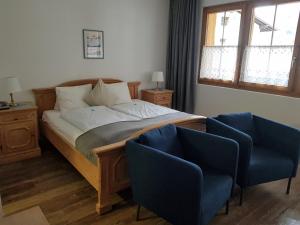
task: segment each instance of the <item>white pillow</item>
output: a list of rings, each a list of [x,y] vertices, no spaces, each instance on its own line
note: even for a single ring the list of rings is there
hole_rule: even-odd
[[[77,108],[88,107],[89,105],[84,101],[85,97],[89,94],[92,89],[92,84],[88,84],[86,85],[77,86],[69,87],[56,87],[56,100],[55,109],[59,109],[60,111],[64,111]]]
[[[126,82],[115,83],[111,84],[106,84],[101,80],[99,80],[95,87],[85,99],[88,104],[92,106],[99,106],[104,105],[110,107],[117,104],[132,102],[128,86]]]

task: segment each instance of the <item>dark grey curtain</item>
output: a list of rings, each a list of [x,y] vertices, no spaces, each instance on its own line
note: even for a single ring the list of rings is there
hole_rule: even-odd
[[[197,74],[199,62],[199,49],[200,15],[200,0],[170,0],[169,32],[169,38],[167,60],[166,87],[169,89],[174,90],[173,107],[178,110],[193,113],[195,102],[195,93]]]

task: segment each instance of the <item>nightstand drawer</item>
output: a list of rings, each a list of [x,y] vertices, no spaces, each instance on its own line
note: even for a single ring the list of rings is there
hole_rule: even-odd
[[[172,95],[170,94],[159,94],[161,95],[156,95],[155,97],[155,101],[161,103],[166,103],[170,102],[171,98]]]
[[[36,135],[37,133],[35,129],[35,123],[31,121],[27,121],[29,122],[24,122],[9,124],[4,126],[3,137],[5,141],[2,145],[2,151],[5,152],[12,152],[35,148],[37,144],[36,141]]]
[[[172,99],[173,91],[164,89],[162,90],[157,90],[149,89],[147,90],[142,90],[142,100],[146,101],[159,105],[166,107],[171,107],[172,103]]]
[[[170,108],[171,107],[171,103],[167,102],[169,103],[157,103],[157,105],[158,105]]]
[[[0,123],[2,123],[17,122],[22,121],[31,120],[35,118],[36,114],[36,112],[31,111],[29,112],[24,112],[8,114],[5,114],[0,117]]]

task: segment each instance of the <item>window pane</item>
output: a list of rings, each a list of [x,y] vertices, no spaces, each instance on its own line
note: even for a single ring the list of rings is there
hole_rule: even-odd
[[[233,81],[235,73],[236,65],[237,53],[238,47],[205,47],[203,48],[202,57],[200,75],[201,78],[215,79],[218,80]]]
[[[274,34],[273,41],[273,45],[294,45],[294,43],[296,35],[297,27],[297,23],[299,18],[300,6],[300,2],[295,2],[297,3],[293,3],[278,5],[276,15]]]
[[[237,46],[239,42],[240,20],[241,22],[241,10],[235,10],[233,11],[227,11],[226,13],[225,20],[226,24],[224,29],[223,44],[225,46]]]
[[[218,46],[222,45],[223,29],[222,22],[222,18],[226,17],[225,16],[225,12],[220,12],[218,13],[212,13],[208,15],[207,31],[206,40],[206,45],[209,46]]]
[[[284,87],[288,86],[293,56],[294,46],[300,9],[300,2],[293,3],[281,4],[277,5],[260,7],[255,8],[252,20],[251,41],[244,54],[241,76],[241,81],[252,83],[261,84],[272,85]]]
[[[206,46],[237,46],[239,41],[239,35],[241,16],[241,10],[234,10],[232,11],[227,11],[215,13],[210,13],[208,16],[207,30],[206,41]]]
[[[273,25],[275,16],[275,12],[276,6],[265,6],[263,7],[258,7],[254,9],[254,12],[252,26],[252,32],[250,45],[253,46],[270,46],[272,41],[272,37]]]
[[[240,25],[241,19],[241,10],[233,10],[231,11],[226,11],[208,14],[207,23],[205,45],[203,48],[200,75],[201,78],[205,78],[219,80],[234,81],[237,60],[237,56],[239,40]]]
[[[271,47],[257,46],[251,47],[247,47],[244,57],[244,59],[241,76],[241,80],[245,82],[279,86],[288,87],[289,75],[290,71],[293,52],[294,46],[275,46]]]

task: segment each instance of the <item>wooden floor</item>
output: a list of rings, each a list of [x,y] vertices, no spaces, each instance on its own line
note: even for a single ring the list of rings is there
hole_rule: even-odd
[[[35,207],[16,213],[13,214],[2,218],[0,216],[0,224],[3,225],[49,225],[49,224],[43,213],[40,208],[41,207],[36,206]]]
[[[9,214],[30,208],[36,205],[40,207],[51,225],[64,225],[68,224],[77,225],[124,225],[129,224],[166,225],[168,223],[144,209],[141,211],[142,221],[135,222],[136,206],[130,197],[130,191],[122,193],[125,199],[122,203],[115,207],[113,211],[101,217],[95,214],[96,192],[76,171],[63,157],[49,146],[44,146],[43,157],[3,166],[0,166],[0,194],[2,197],[4,212]],[[245,195],[245,204],[241,207],[238,206],[238,192],[231,203],[230,214],[226,216],[223,209],[210,224],[215,225],[257,225],[300,225],[300,176],[293,181],[291,194],[289,196],[285,195],[285,189],[287,184],[286,180],[267,184],[248,189]]]

